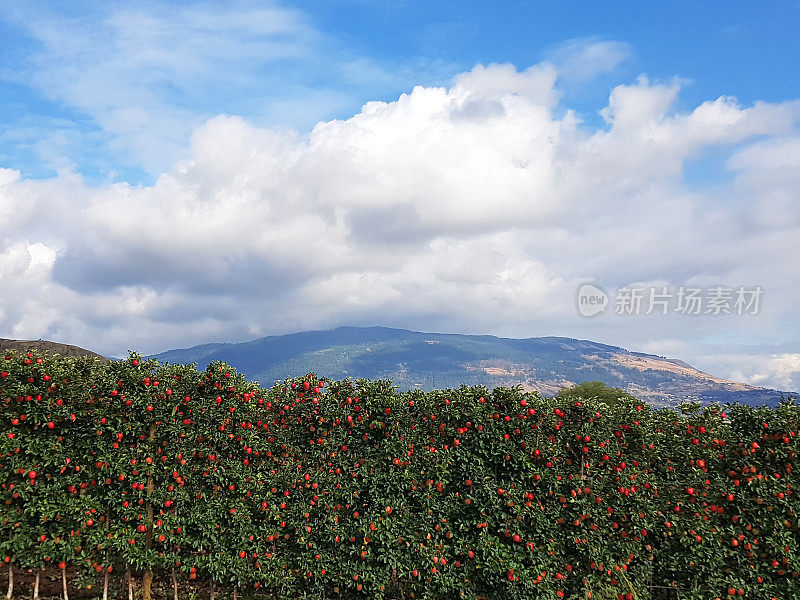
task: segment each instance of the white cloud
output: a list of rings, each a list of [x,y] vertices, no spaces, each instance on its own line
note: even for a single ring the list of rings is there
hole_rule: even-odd
[[[320,122],[306,135],[258,126],[238,116],[215,116],[193,132],[188,152],[150,186],[119,184],[90,187],[69,171],[50,181],[28,180],[9,170],[0,171],[0,248],[3,258],[0,334],[58,338],[120,356],[131,346],[149,352],[217,339],[245,339],[254,335],[350,323],[512,335],[568,335],[667,353],[724,369],[702,357],[741,354],[742,339],[772,339],[784,344],[800,343],[792,323],[800,278],[800,223],[797,219],[800,103],[794,102],[741,106],[732,98],[713,99],[687,112],[675,108],[681,82],[653,83],[645,78],[611,89],[604,127],[586,127],[559,101],[557,68],[544,63],[521,71],[510,65],[481,65],[456,77],[451,87],[418,86],[392,102],[371,101],[349,119]],[[636,282],[648,285],[762,285],[765,291],[762,313],[748,317],[577,317],[574,298],[578,285],[592,279],[609,289]],[[694,188],[681,177],[687,161],[716,146],[730,152],[730,178],[716,187]],[[776,388],[793,380],[796,364],[788,359],[754,371],[729,371]]]
[[[766,387],[792,392],[800,392],[800,354],[795,353],[760,355],[740,354],[706,357],[706,360],[717,364],[720,371],[726,371],[729,379],[746,382],[757,386]]]
[[[563,80],[579,82],[590,80],[600,75],[614,71],[618,66],[632,57],[633,52],[628,44],[615,40],[603,40],[596,37],[571,39],[559,45],[546,55],[549,60],[558,67],[559,78]]]

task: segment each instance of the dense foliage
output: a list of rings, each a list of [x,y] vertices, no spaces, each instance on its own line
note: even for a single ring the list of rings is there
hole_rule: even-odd
[[[135,356],[109,364],[26,353],[0,356],[0,558],[14,568],[70,567],[73,585],[108,574],[113,583],[128,571],[144,579],[146,596],[150,577],[211,580],[223,589],[272,598],[593,598],[800,598],[797,475],[799,406],[788,399],[775,408],[685,406],[680,410],[656,410],[630,397],[585,399],[565,394],[552,400],[510,389],[461,388],[456,390],[399,393],[386,381],[331,382],[308,374],[263,391],[225,364],[213,363],[204,372],[191,365],[164,365]]]

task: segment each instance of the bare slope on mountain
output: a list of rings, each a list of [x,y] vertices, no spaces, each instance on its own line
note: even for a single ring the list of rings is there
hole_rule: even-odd
[[[22,352],[30,350],[34,350],[51,354],[56,354],[66,357],[77,357],[84,356],[93,357],[107,362],[109,359],[92,351],[72,345],[44,340],[21,340],[0,338],[0,351],[14,350]]]

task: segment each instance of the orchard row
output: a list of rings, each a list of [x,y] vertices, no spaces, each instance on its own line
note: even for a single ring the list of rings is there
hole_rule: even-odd
[[[656,409],[627,397],[617,400],[546,398],[514,389],[467,387],[444,391],[399,393],[386,381],[332,382],[312,374],[261,389],[225,364],[213,363],[201,372],[193,365],[164,365],[136,356],[105,364],[88,359],[68,359],[32,353],[0,355],[0,556],[9,570],[59,568],[71,586],[101,582],[100,591],[140,576],[142,596],[150,599],[153,576],[173,583],[177,598],[182,582],[199,579],[239,594],[277,598],[502,598],[687,599],[800,597],[797,472],[799,406],[790,399],[774,408],[684,406],[680,410]]]

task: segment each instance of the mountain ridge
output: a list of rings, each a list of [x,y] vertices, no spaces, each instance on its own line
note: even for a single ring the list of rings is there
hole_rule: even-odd
[[[95,358],[103,362],[109,362],[110,359],[95,352],[74,345],[46,340],[21,340],[4,338],[0,338],[0,351],[7,351],[14,350],[20,352],[24,352],[32,349],[37,351],[46,352],[52,354],[58,354],[65,357],[78,357],[83,356]]]
[[[724,379],[699,370],[682,360],[635,351],[594,341],[557,336],[522,338],[503,338],[497,336],[422,332],[379,326],[363,327],[341,326],[336,328],[268,336],[244,342],[209,343],[182,349],[175,349],[152,355],[161,361],[207,363],[217,359],[227,362],[263,385],[271,385],[287,377],[311,371],[336,379],[352,378],[389,379],[400,389],[424,389],[456,387],[462,384],[483,385],[487,388],[518,385],[527,390],[553,396],[561,388],[588,381],[601,381],[656,404],[671,405],[687,400],[731,402],[754,404],[776,404],[784,393]]]

